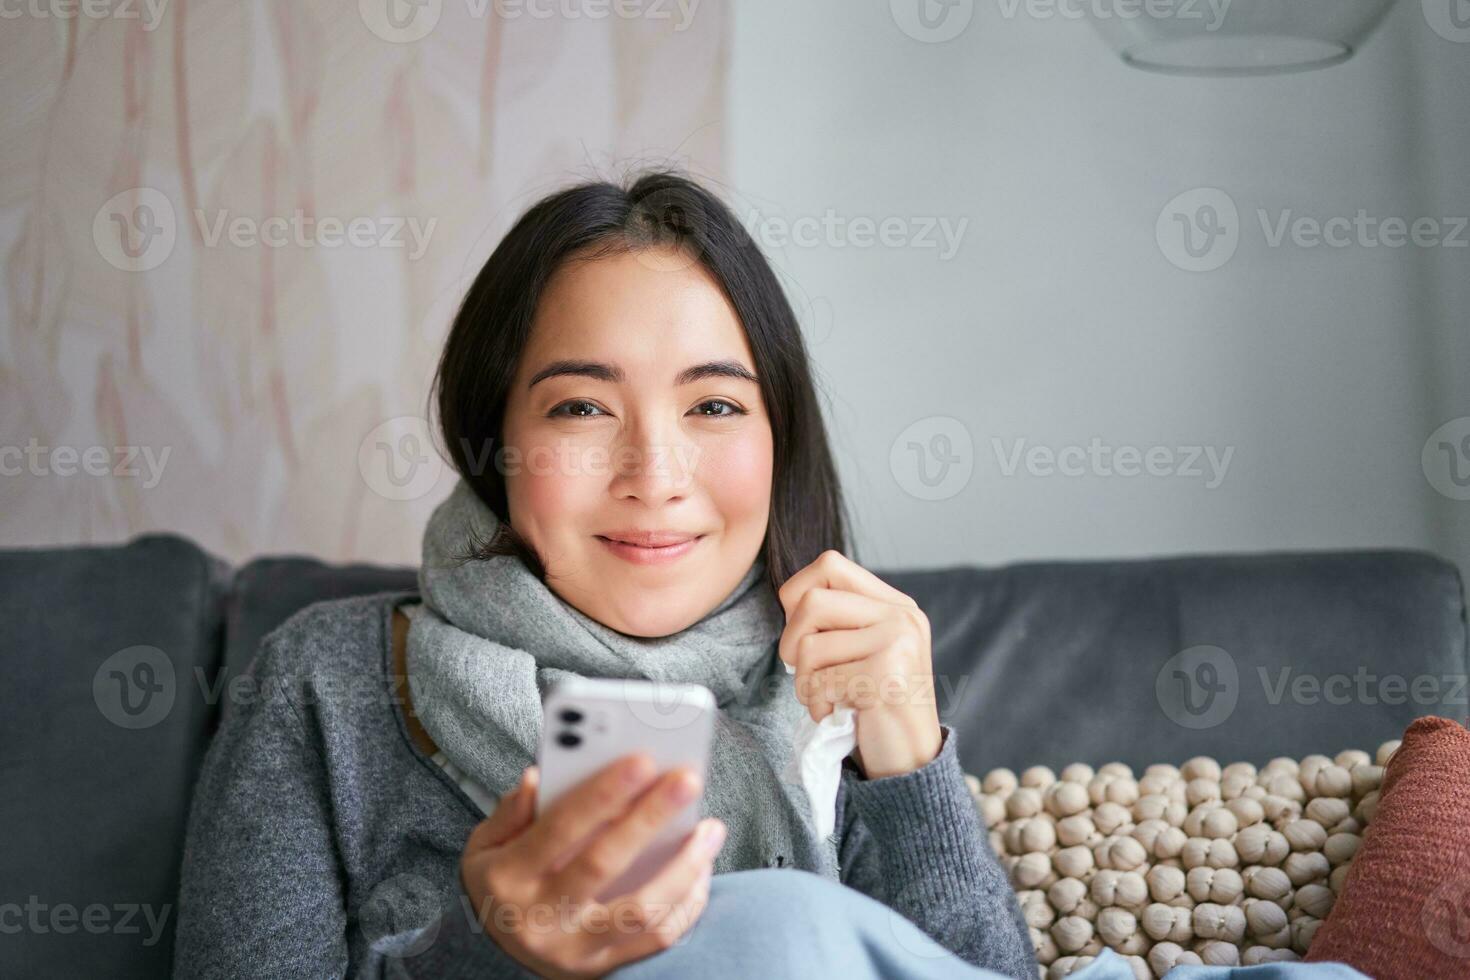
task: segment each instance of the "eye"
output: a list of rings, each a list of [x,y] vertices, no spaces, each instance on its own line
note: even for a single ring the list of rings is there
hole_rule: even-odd
[[[707,406],[722,406],[729,409],[729,412],[707,413],[702,413],[705,417],[718,418],[747,414],[747,412],[730,402],[720,399],[710,399],[696,406],[696,411]]]
[[[595,404],[584,400],[572,400],[558,405],[548,413],[548,417],[575,417],[584,418],[593,417],[590,413],[583,412],[562,413],[561,409],[572,407],[583,407],[601,411]]]

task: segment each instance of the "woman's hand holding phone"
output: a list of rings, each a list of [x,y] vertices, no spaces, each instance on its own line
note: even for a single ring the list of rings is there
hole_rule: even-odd
[[[534,972],[551,977],[596,977],[670,946],[691,928],[707,904],[714,859],[724,842],[725,828],[717,818],[704,819],[662,870],[633,892],[602,902],[593,897],[623,872],[670,819],[703,791],[699,775],[682,766],[659,775],[647,754],[634,754],[616,760],[559,797],[538,819],[535,815],[540,770],[528,766],[516,788],[502,797],[494,812],[472,830],[461,857],[461,878],[488,934],[511,956]]]

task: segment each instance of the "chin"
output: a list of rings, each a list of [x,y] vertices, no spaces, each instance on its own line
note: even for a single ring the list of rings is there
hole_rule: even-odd
[[[657,638],[676,633],[693,624],[699,617],[686,614],[685,604],[670,601],[655,594],[646,594],[640,597],[630,597],[628,602],[619,602],[615,599],[611,608],[605,610],[606,615],[593,616],[611,628],[627,635],[644,638]]]

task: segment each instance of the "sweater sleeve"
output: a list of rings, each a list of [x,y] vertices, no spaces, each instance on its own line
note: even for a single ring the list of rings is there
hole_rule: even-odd
[[[406,875],[394,896],[375,888],[350,920],[345,900],[349,890],[335,844],[323,754],[279,681],[262,670],[261,697],[240,705],[225,721],[208,749],[194,793],[185,839],[173,971],[178,978],[291,977],[533,977],[483,931],[457,873],[447,896],[436,896],[423,880]],[[359,963],[352,964],[349,921],[371,934]],[[422,911],[413,929],[392,931],[402,903]],[[266,646],[255,667],[269,656]]]
[[[844,763],[837,824],[840,828],[839,857],[842,882],[888,905],[967,962],[1020,980],[1035,980],[1037,965],[1019,903],[991,849],[957,759],[953,730],[942,725],[943,743],[936,759],[909,773],[867,780],[849,759]]]

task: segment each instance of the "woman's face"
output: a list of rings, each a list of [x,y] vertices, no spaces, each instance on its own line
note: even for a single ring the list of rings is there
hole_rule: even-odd
[[[772,435],[746,336],[731,304],[701,264],[673,252],[644,250],[564,263],[544,290],[508,399],[504,428],[506,485],[511,526],[534,546],[546,566],[548,586],[564,601],[613,629],[634,636],[665,636],[697,622],[732,591],[757,557],[767,530],[772,478]],[[694,543],[654,549],[615,544],[608,539],[639,532],[666,532]],[[724,366],[716,372],[683,376],[692,369],[715,362]]]

